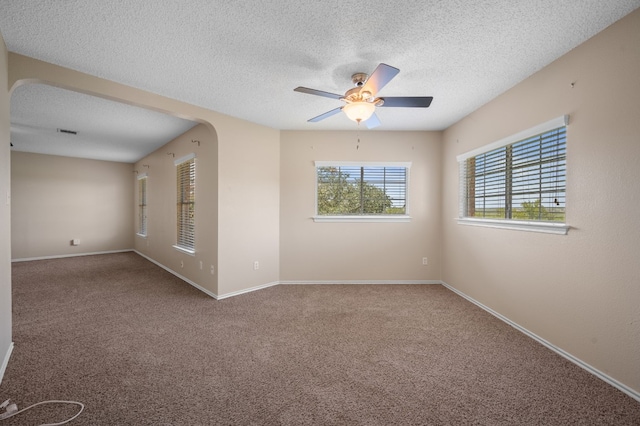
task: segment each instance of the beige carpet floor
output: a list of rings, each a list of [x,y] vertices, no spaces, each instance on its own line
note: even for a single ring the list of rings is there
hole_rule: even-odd
[[[134,253],[117,254],[13,263],[13,308],[15,348],[0,389],[0,401],[10,398],[22,407],[44,400],[59,399],[83,401],[87,409],[70,425],[562,425],[640,425],[640,403],[573,364],[441,286],[369,285],[298,285],[278,286],[220,301],[212,299]],[[0,425],[27,425],[64,420],[75,412],[76,407],[38,407]]]

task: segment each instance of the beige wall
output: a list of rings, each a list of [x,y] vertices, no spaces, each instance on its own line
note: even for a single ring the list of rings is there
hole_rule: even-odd
[[[135,249],[219,297],[226,297],[279,282],[280,257],[278,248],[279,234],[279,132],[246,122],[236,140],[232,133],[228,135],[232,142],[221,144],[217,133],[210,126],[200,125],[136,163],[136,170],[149,175],[148,186],[149,226],[147,238],[136,236]],[[176,227],[175,198],[175,169],[172,158],[166,152],[175,152],[175,158],[196,152],[196,255],[191,257],[174,249]],[[190,140],[201,140],[201,146],[194,145]],[[259,270],[254,270],[254,261],[259,261]],[[211,265],[215,271],[211,275]]]
[[[135,167],[139,172],[148,174],[148,193],[149,225],[147,238],[136,236],[135,249],[188,279],[219,297],[226,297],[237,293],[278,282],[280,260],[278,247],[279,235],[279,132],[249,123],[244,123],[236,136],[228,134],[228,143],[220,144],[219,133],[204,125],[198,126],[136,163]],[[176,158],[196,152],[196,255],[192,256],[174,250],[176,228],[175,193],[176,180],[173,159],[167,152],[174,152]],[[259,261],[259,270],[254,270],[254,261]],[[200,147],[191,140],[201,140]],[[211,275],[211,265],[215,271]]]
[[[133,208],[133,191],[130,184],[133,173],[131,164],[37,154],[13,151],[11,155],[12,225],[11,249],[13,259],[19,259],[80,254],[131,249],[133,245],[133,222],[130,212]],[[74,247],[69,243],[73,239],[80,239],[80,245]]]
[[[13,53],[9,53],[9,87],[14,88],[18,85],[33,82],[53,85],[75,91],[131,104],[203,123],[217,136],[218,210],[218,263],[216,267],[218,295],[223,296],[278,282],[279,260],[279,131],[165,97]],[[260,269],[254,272],[252,263],[256,260],[260,261]]]
[[[217,143],[217,159],[210,153],[198,157],[217,163],[217,218],[217,230],[195,238],[218,242],[203,261],[217,258],[215,279],[194,274],[186,276],[224,296],[278,281],[395,280],[442,280],[639,393],[640,371],[637,367],[640,350],[640,288],[638,262],[640,243],[634,213],[640,206],[637,161],[640,156],[640,49],[640,11],[636,11],[441,134],[414,132],[362,132],[361,149],[356,151],[354,132],[280,132],[221,114],[19,55],[9,54],[9,88],[28,81],[47,83],[203,122]],[[568,112],[573,117],[568,131],[568,185],[567,220],[574,229],[561,236],[456,225],[458,194],[457,155]],[[313,160],[412,161],[411,212],[414,219],[411,223],[347,224],[312,223],[310,217],[313,213]],[[9,208],[0,202],[0,355],[8,350],[11,338],[9,246]],[[5,89],[0,90],[0,162],[0,196],[9,187],[9,99]],[[152,226],[148,250],[144,240],[134,240],[139,250],[160,258],[178,272],[179,254],[152,247],[164,224],[174,220],[168,217]],[[355,255],[326,255],[339,242]],[[148,157],[148,161],[160,161],[162,150]],[[0,63],[0,79],[5,80],[6,63]],[[422,267],[419,259],[429,256],[430,266]],[[155,175],[151,174],[165,166],[149,169],[151,186]],[[254,272],[252,263],[259,260],[261,268]],[[6,49],[2,48],[0,59],[6,62]],[[380,251],[380,241],[391,243]],[[133,175],[127,183],[135,189]],[[175,141],[178,150],[185,143]]]
[[[10,97],[7,82],[7,49],[0,33],[0,381],[1,381],[12,345],[11,316],[11,235],[10,206],[7,198],[10,191],[10,118],[9,109]]]
[[[219,284],[219,295],[226,295],[252,288],[278,282],[280,261],[279,245],[280,189],[280,132],[273,130],[266,131],[264,127],[244,122],[236,135],[228,134],[229,143],[219,144]],[[259,269],[254,271],[253,266],[254,261],[259,261]]]
[[[217,266],[218,219],[217,154],[217,142],[216,135],[204,125],[200,124],[136,163],[133,167],[139,174],[147,174],[147,237],[135,236],[135,249],[139,252],[174,271],[215,294],[218,294],[216,274],[211,274],[211,265]],[[196,154],[196,255],[192,256],[176,250],[173,246],[176,242],[176,169],[174,160],[192,153]],[[135,193],[133,216],[137,233],[138,209],[138,176],[134,172],[129,182]],[[200,145],[191,141],[193,140],[200,141]]]
[[[443,165],[443,278],[445,282],[604,373],[640,393],[640,236],[636,215],[640,208],[640,181],[638,171],[640,150],[640,11],[636,11],[445,131]],[[562,236],[456,225],[458,210],[458,180],[457,155],[563,114],[572,115],[567,134],[567,222],[572,228],[567,236]]]
[[[437,132],[360,132],[361,143],[357,150],[357,132],[283,131],[281,137],[281,214],[280,223],[281,281],[357,281],[364,280],[419,281],[440,280],[440,181],[441,135]],[[317,223],[312,220],[315,210],[315,160],[338,161],[380,161],[411,162],[409,196],[409,212],[412,218],[409,223]],[[422,266],[422,257],[428,257],[429,266]]]

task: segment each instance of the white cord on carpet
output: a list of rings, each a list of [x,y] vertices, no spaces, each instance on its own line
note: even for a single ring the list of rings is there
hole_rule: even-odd
[[[52,404],[56,403],[69,404],[80,405],[80,410],[74,416],[64,421],[57,423],[46,423],[39,426],[57,426],[65,424],[71,421],[77,417],[81,414],[85,407],[82,403],[74,401],[54,400],[46,401],[39,402],[15,412],[10,414],[5,417],[0,415],[0,420],[4,420],[15,416],[37,406],[45,404]],[[9,404],[9,399],[2,404],[6,407]]]

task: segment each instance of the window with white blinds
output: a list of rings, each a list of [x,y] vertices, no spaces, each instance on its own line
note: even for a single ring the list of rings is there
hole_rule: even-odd
[[[488,150],[459,157],[461,192],[460,218],[467,218],[506,221],[565,223],[566,202],[566,119],[563,117],[514,136],[497,148],[493,143]]]
[[[191,253],[195,252],[195,154],[192,154],[175,161],[177,181],[177,242],[175,247],[183,251]]]
[[[381,218],[390,217],[408,217],[408,209],[407,198],[410,163],[368,163],[316,162],[316,219],[332,217],[352,218],[373,217]]]
[[[147,236],[147,175],[140,175],[138,178],[138,235],[143,236]]]

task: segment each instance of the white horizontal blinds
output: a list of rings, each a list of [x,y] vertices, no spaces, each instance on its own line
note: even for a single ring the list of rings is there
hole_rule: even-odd
[[[195,157],[190,158],[177,164],[176,163],[177,173],[177,246],[189,250],[195,250]]]
[[[506,200],[506,148],[500,148],[495,150],[466,160],[466,168],[468,172],[466,181],[467,195],[467,213],[469,217],[498,218],[505,218]]]
[[[512,185],[511,196],[513,206],[512,219],[565,222],[566,182],[566,128],[562,127],[512,145]]]
[[[138,233],[141,235],[147,235],[147,177],[142,177],[138,179],[138,196],[139,208]]]
[[[361,172],[362,204],[363,214],[406,214],[406,199],[407,169],[403,167],[362,167]]]
[[[318,215],[406,215],[407,197],[407,167],[401,166],[373,166],[339,165],[337,166],[323,166],[317,167],[317,191]]]
[[[528,138],[463,160],[466,173],[464,181],[466,199],[463,206],[466,217],[536,221],[565,222],[566,182],[566,127],[562,126]]]
[[[468,184],[467,183],[467,161],[465,160],[463,161],[459,161],[459,210],[458,208],[460,218],[469,216],[468,212],[469,212],[468,204],[467,191]]]

